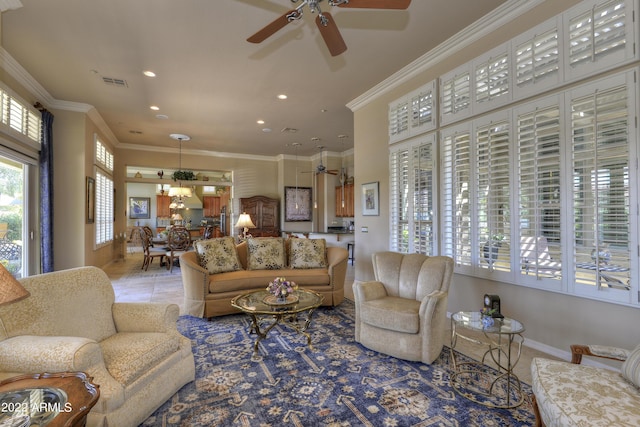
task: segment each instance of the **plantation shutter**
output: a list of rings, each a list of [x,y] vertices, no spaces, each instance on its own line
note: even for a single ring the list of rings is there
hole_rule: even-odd
[[[442,157],[443,179],[443,203],[444,207],[443,222],[442,254],[453,258],[457,265],[471,266],[472,258],[471,230],[472,225],[471,200],[471,153],[470,134],[467,130],[448,135],[444,135],[442,143],[443,151]]]
[[[519,201],[520,216],[519,221],[519,245],[521,253],[520,266],[521,274],[534,276],[538,279],[547,277],[560,280],[562,247],[561,234],[560,138],[561,132],[560,109],[556,101],[555,105],[539,108],[533,111],[521,114],[517,118]]]
[[[475,103],[482,103],[490,101],[509,93],[509,65],[507,52],[491,59],[476,66],[475,71]]]
[[[566,14],[568,20],[566,27],[568,42],[568,61],[567,77],[572,78],[586,75],[624,61],[634,58],[633,27],[638,24],[633,24],[633,2],[629,0],[595,1],[582,2]]]
[[[604,285],[627,290],[631,258],[630,237],[630,172],[628,123],[627,86],[621,85],[610,89],[600,90],[571,100],[574,223],[573,230],[575,243],[576,283],[599,288]],[[595,270],[596,264],[602,267]]]
[[[403,101],[389,107],[389,136],[392,141],[397,141],[402,135],[406,134],[409,128],[409,106],[408,101]]]
[[[409,152],[406,148],[395,152],[390,153],[390,249],[397,252],[408,253],[409,249],[408,209],[409,193]]]
[[[411,97],[411,129],[418,129],[424,127],[433,127],[434,123],[433,113],[434,109],[433,89],[428,90],[422,90]]]
[[[481,255],[480,266],[484,268],[497,269],[504,271],[510,271],[510,257],[508,252],[502,248],[506,248],[510,243],[510,200],[509,145],[509,123],[505,120],[482,126],[477,129],[476,136],[477,155],[476,160],[476,178],[475,182],[477,199],[476,206],[478,225],[477,233],[478,241],[483,245],[487,242],[499,242],[500,250],[497,260],[492,259],[490,253],[483,248]]]
[[[443,123],[451,122],[455,119],[460,118],[469,114],[471,98],[470,73],[465,72],[461,74],[455,74],[450,77],[443,79],[441,89],[441,111]]]
[[[539,83],[543,80],[552,78],[557,79],[560,67],[560,62],[558,46],[558,32],[556,27],[541,34],[537,34],[528,40],[518,45],[515,52],[516,72],[515,80],[518,87],[523,87]]]
[[[434,189],[433,174],[434,174],[433,143],[425,143],[413,148],[413,180],[414,184],[413,193],[413,245],[412,252],[428,255],[433,255],[433,219],[434,199],[433,195]]]
[[[103,173],[99,168],[96,172],[95,201],[95,241],[96,245],[100,245],[112,240],[114,235],[113,222],[114,211],[113,210],[114,203],[113,194],[113,182],[111,178]]]

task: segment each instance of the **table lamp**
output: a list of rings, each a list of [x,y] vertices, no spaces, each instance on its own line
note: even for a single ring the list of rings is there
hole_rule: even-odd
[[[30,294],[6,269],[1,263],[0,266],[0,306],[13,303],[28,297]]]
[[[241,213],[243,214],[240,214],[237,222],[235,226],[237,228],[243,228],[243,233],[242,238],[245,239],[247,238],[247,233],[249,228],[256,228],[256,227],[251,220],[250,215],[245,212]]]

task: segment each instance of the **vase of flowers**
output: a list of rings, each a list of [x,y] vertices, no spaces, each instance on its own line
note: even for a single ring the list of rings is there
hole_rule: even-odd
[[[266,289],[267,291],[275,296],[278,303],[282,303],[286,302],[287,296],[293,293],[298,287],[296,283],[292,281],[290,281],[283,277],[276,277],[273,281],[269,282],[269,284]]]
[[[494,325],[494,320],[493,316],[496,312],[496,310],[494,309],[489,309],[485,307],[481,309],[481,321],[483,325],[484,328],[488,328]]]

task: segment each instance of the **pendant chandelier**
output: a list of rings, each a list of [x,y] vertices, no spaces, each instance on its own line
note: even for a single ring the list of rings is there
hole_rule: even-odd
[[[172,208],[180,208],[180,204],[184,208],[183,198],[188,197],[192,197],[192,193],[191,188],[182,186],[182,182],[178,180],[178,186],[174,186],[170,187],[168,195],[174,199],[171,205],[176,205]],[[188,135],[180,134],[170,134],[171,138],[179,141],[179,166],[178,171],[182,171],[181,164],[181,153],[182,141],[188,141],[191,139]]]

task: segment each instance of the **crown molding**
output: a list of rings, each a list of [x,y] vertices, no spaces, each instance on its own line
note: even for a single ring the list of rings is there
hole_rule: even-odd
[[[346,104],[347,108],[354,112],[425,71],[496,30],[506,23],[543,3],[546,0],[509,0],[494,10],[434,48],[358,97]]]
[[[195,155],[222,158],[228,158],[248,160],[267,161],[278,161],[278,156],[273,156],[255,155],[223,152],[208,150],[204,150],[188,149],[182,148],[182,153]],[[117,148],[119,149],[141,151],[169,153],[175,154],[179,150],[169,147],[161,147],[135,144],[125,143],[120,143]]]

